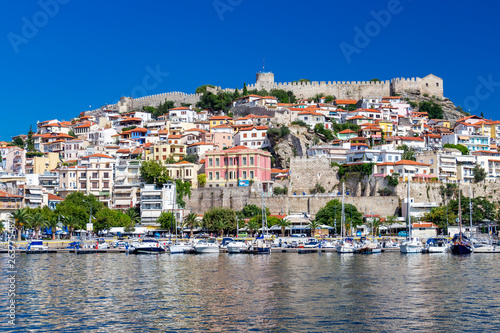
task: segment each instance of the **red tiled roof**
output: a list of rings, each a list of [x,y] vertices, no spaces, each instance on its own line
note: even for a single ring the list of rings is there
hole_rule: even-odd
[[[48,200],[51,201],[62,201],[65,199],[58,196],[51,193],[48,193]]]
[[[88,159],[92,157],[99,157],[104,158],[115,159],[112,157],[104,154],[98,153],[96,154],[91,155],[87,156],[81,158],[84,159]]]
[[[11,194],[4,191],[0,191],[0,197],[5,198],[22,198],[22,196],[18,195]]]

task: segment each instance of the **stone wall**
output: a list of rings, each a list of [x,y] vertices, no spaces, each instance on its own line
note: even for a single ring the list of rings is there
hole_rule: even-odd
[[[376,82],[368,81],[331,81],[293,82],[278,83],[274,82],[274,73],[257,73],[257,79],[255,84],[246,86],[248,90],[259,89],[265,89],[269,91],[273,89],[280,89],[293,92],[297,98],[308,98],[320,93],[326,95],[332,95],[339,99],[358,99],[369,96],[388,96],[392,94],[402,94],[407,90],[417,91],[422,94],[426,93],[438,97],[443,97],[443,80],[432,74],[428,75],[423,78],[396,78],[389,80]]]

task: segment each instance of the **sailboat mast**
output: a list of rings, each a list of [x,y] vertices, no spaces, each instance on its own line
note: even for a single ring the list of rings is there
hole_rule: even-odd
[[[344,235],[345,220],[344,203],[344,198],[345,190],[344,183],[342,183],[342,205],[341,222],[341,236],[343,239]]]
[[[470,226],[470,235],[472,238],[472,232],[473,228],[472,221],[472,211],[471,192],[471,187],[469,184],[469,204]]]
[[[411,213],[410,194],[410,179],[408,175],[407,184],[407,215],[408,233],[408,237],[411,237],[412,233],[411,217],[410,213]]]
[[[461,192],[462,191],[458,190],[458,210],[459,229],[459,240],[462,241],[462,233],[461,229],[462,225],[462,219],[461,202]]]
[[[176,243],[177,241],[177,220],[175,218],[174,209],[176,198],[176,184],[175,182],[173,183],[174,187],[174,192],[172,203],[172,219],[175,219],[175,233]]]

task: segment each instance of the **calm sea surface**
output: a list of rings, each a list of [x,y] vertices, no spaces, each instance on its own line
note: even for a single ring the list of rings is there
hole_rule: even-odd
[[[386,253],[375,255],[339,255],[335,253],[307,254],[274,253],[266,256],[216,254],[196,255],[174,255],[164,254],[159,256],[114,254],[77,255],[67,254],[17,255],[17,327],[7,327],[7,256],[3,255],[0,297],[2,301],[0,331],[71,332],[214,331],[315,332],[340,331],[373,332],[386,331],[496,331],[500,330],[500,255],[478,254],[463,257],[444,254],[419,255],[402,255],[398,253]]]

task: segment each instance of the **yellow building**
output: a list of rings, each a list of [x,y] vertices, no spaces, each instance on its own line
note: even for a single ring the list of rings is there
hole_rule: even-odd
[[[188,181],[192,186],[193,189],[198,187],[197,177],[198,173],[198,165],[185,161],[181,161],[174,164],[168,164],[166,167],[169,176],[175,179],[181,179],[184,181]]]
[[[181,160],[186,156],[186,152],[187,148],[186,145],[180,144],[156,144],[151,147],[149,153],[146,154],[146,160],[166,161],[170,157],[177,161]]]
[[[43,175],[46,171],[48,172],[56,168],[61,161],[58,153],[48,152],[50,153],[45,153],[45,156],[35,156],[31,158],[26,158],[26,172],[30,174],[38,174]]]
[[[386,120],[379,120],[375,123],[378,124],[386,137],[389,136],[394,136],[396,133],[396,127],[393,122]]]
[[[211,129],[216,126],[226,124],[233,124],[233,120],[231,117],[225,116],[215,116],[210,118],[209,119],[209,123],[210,129]]]

